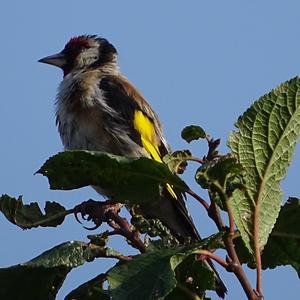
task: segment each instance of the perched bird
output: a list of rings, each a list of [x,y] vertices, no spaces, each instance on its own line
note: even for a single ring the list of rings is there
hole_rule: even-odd
[[[114,46],[105,39],[94,35],[83,35],[72,38],[59,53],[40,59],[39,62],[57,66],[63,70],[64,77],[59,87],[56,104],[56,121],[63,145],[67,149],[78,149],[109,152],[113,154],[134,157],[146,156],[162,163],[162,157],[171,150],[164,137],[161,124],[157,116],[150,106],[140,93],[127,78],[123,76],[120,72],[117,60],[117,52]],[[158,219],[166,225],[177,239],[181,241],[188,237],[194,240],[200,240],[200,237],[187,210],[182,195],[173,190],[171,186],[165,186],[164,198],[153,206],[141,207],[144,217]],[[217,292],[222,298],[227,289],[216,274],[218,286]],[[109,197],[113,196],[110,191],[105,191],[96,187],[96,191]]]

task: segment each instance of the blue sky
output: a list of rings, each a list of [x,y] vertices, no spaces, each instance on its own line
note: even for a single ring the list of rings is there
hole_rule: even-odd
[[[58,201],[69,208],[89,198],[98,198],[97,194],[90,188],[66,192],[49,190],[46,178],[33,174],[48,157],[63,149],[54,123],[54,101],[58,84],[63,77],[59,69],[37,63],[38,59],[62,49],[66,41],[72,36],[82,34],[97,34],[110,40],[118,48],[121,70],[142,92],[159,115],[164,125],[166,136],[173,149],[182,149],[188,146],[180,137],[180,131],[185,125],[198,124],[213,136],[222,140],[221,151],[227,152],[226,141],[236,119],[253,101],[280,83],[300,74],[300,1],[178,1],[174,0],[154,1],[51,1],[11,1],[2,3],[0,12],[1,54],[1,78],[2,86],[0,129],[1,144],[0,155],[0,192],[15,196],[22,195],[26,203],[37,201],[42,205],[47,200]],[[2,267],[27,261],[47,249],[67,240],[85,240],[88,233],[70,215],[63,226],[53,229],[38,229],[23,231],[9,223],[0,215],[0,239],[2,243],[0,250],[0,266]],[[296,272],[289,267],[263,272],[263,284],[266,299],[297,299],[300,287]],[[112,261],[100,260],[95,263],[87,264],[71,273],[58,296],[59,300],[69,291],[107,268]],[[298,146],[293,162],[283,186],[285,197],[292,196],[299,197],[299,185],[300,151]],[[189,201],[195,222],[203,237],[215,231],[214,226],[205,216],[201,207],[196,203]],[[229,290],[227,299],[246,299],[233,274],[222,273]],[[206,148],[201,143],[192,145],[195,154],[204,155]],[[112,244],[119,249],[124,249],[123,243],[117,239]],[[253,283],[255,278],[253,271],[247,271]],[[192,173],[186,180],[192,180]]]

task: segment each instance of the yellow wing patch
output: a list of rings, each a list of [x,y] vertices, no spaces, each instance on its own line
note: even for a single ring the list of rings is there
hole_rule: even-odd
[[[151,120],[140,111],[136,110],[134,116],[134,128],[139,132],[141,136],[141,140],[142,144],[145,149],[151,156],[154,160],[163,163],[161,157],[159,150],[159,145],[157,139],[155,130],[154,125]],[[170,194],[177,200],[177,196],[170,184],[166,184],[166,187]]]

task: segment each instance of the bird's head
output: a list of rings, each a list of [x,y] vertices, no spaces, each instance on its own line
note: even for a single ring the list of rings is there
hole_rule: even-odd
[[[67,43],[62,51],[56,54],[42,58],[38,61],[40,62],[56,66],[62,69],[65,76],[71,72],[75,72],[99,68],[108,65],[116,65],[117,56],[117,52],[114,46],[105,39],[98,37],[94,35],[81,35],[83,36],[72,37]]]

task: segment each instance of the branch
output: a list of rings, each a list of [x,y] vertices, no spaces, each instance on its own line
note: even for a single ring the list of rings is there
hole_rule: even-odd
[[[107,255],[106,257],[110,258],[114,258],[124,262],[132,261],[130,260],[134,259],[130,256],[120,255]]]
[[[189,194],[202,204],[208,212],[208,216],[214,221],[219,231],[226,231],[228,234],[223,237],[223,241],[227,252],[229,257],[228,262],[224,262],[221,258],[219,258],[212,253],[207,255],[214,260],[224,267],[225,267],[228,272],[233,272],[238,279],[244,290],[248,298],[252,300],[258,300],[263,299],[255,293],[242,267],[236,252],[233,241],[234,235],[234,219],[230,206],[228,211],[230,227],[226,227],[221,217],[219,209],[213,201],[210,206],[207,202],[191,190],[187,192]],[[225,203],[229,203],[226,200]]]
[[[213,260],[223,267],[224,267],[227,271],[229,267],[229,263],[227,262],[219,256],[207,250],[198,250],[193,253],[198,254],[202,256],[205,256],[205,258],[211,258],[209,259]]]
[[[207,212],[209,212],[210,206],[206,201],[194,192],[192,190],[189,190],[186,192],[190,195],[195,199],[205,208]]]
[[[190,161],[198,162],[198,163],[203,165],[205,162],[205,160],[201,159],[200,158],[191,156],[191,157],[186,158],[185,160]]]
[[[229,220],[229,231],[227,230],[231,236],[233,236],[235,232],[235,225],[233,213],[231,207],[229,203],[229,199],[226,193],[226,192],[222,186],[216,182],[213,183],[213,184],[226,207],[227,212]]]
[[[229,228],[225,226],[220,214],[220,211],[216,204],[212,201],[211,206],[202,198],[192,191],[186,192],[189,194],[199,202],[205,208],[208,213],[208,215],[215,223],[219,231],[224,231],[228,233],[222,238],[229,257],[225,263],[217,257],[210,258],[217,261],[217,262],[225,267],[228,272],[233,272],[238,279],[246,294],[249,299],[253,300],[257,300],[262,299],[257,293],[255,293],[242,267],[236,252],[233,241],[235,224],[233,214],[231,208],[229,204],[229,199],[222,189],[218,191],[220,195],[223,199],[226,205],[229,219]],[[214,155],[217,153],[216,149],[220,141],[207,138],[207,142],[208,140],[209,150],[206,159],[210,160],[214,159]],[[218,185],[216,188],[220,188]]]
[[[242,267],[236,252],[235,247],[233,242],[234,234],[235,233],[231,234],[231,229],[226,228],[221,218],[219,210],[215,203],[212,203],[210,211],[211,215],[211,218],[213,218],[219,230],[225,230],[229,233],[223,237],[223,241],[225,245],[226,250],[229,256],[227,260],[228,262],[228,267],[226,271],[233,272],[238,279],[246,294],[249,300],[261,300],[262,298],[256,294],[251,285],[247,277],[247,276]],[[229,218],[233,220],[232,214]]]
[[[146,249],[145,245],[135,232],[133,231],[132,230],[130,225],[126,219],[121,217],[116,213],[113,211],[109,211],[107,214],[107,218],[113,221],[114,221],[114,223],[118,225],[118,228],[112,227],[116,230],[114,230],[115,234],[119,234],[123,236],[129,241],[131,245],[137,249],[142,253],[144,253]],[[110,222],[107,223],[112,226]]]
[[[257,266],[256,270],[257,272],[257,276],[256,291],[253,290],[248,280],[244,271],[241,266],[239,259],[236,253],[233,241],[235,232],[234,234],[235,225],[233,213],[230,205],[230,201],[225,191],[219,184],[215,183],[214,185],[226,206],[227,213],[229,218],[229,228],[224,229],[228,232],[228,236],[223,239],[228,254],[232,262],[233,271],[239,280],[245,291],[249,299],[262,299],[263,297],[261,281],[262,282],[261,274],[262,276],[262,271],[261,256],[258,241],[258,227],[254,227],[257,228],[254,232],[254,236],[255,246],[255,253]],[[216,219],[220,225],[224,226],[219,213]],[[218,208],[214,203],[215,207],[215,211],[218,211]]]
[[[228,255],[227,262],[224,262],[221,258],[217,257],[210,257],[214,260],[225,267],[229,272],[233,272],[238,279],[246,294],[249,300],[259,300],[263,299],[260,288],[261,288],[259,279],[260,277],[258,276],[257,288],[258,294],[254,291],[242,267],[236,252],[235,247],[233,242],[234,236],[234,231],[235,225],[234,218],[229,202],[228,198],[222,187],[216,186],[219,194],[226,206],[229,219],[229,228],[225,225],[222,219],[220,214],[220,210],[213,200],[212,200],[210,205],[198,195],[191,191],[187,192],[204,206],[208,213],[208,215],[215,223],[219,231],[227,232],[227,234],[223,237],[223,241]],[[215,159],[219,156],[217,149],[220,143],[220,139],[215,140],[207,136],[206,139],[208,143],[208,151],[207,155],[203,158],[205,162],[206,161],[211,161]],[[260,258],[260,252],[259,254],[259,259],[256,260],[261,263]],[[258,266],[258,274],[259,272],[259,268]]]
[[[126,219],[119,216],[119,212],[123,204],[117,203],[112,203],[111,201],[101,202],[90,199],[90,200],[82,203],[74,208],[74,212],[76,219],[80,222],[78,219],[77,214],[80,213],[83,219],[88,221],[92,220],[96,225],[92,228],[88,229],[95,229],[99,227],[104,222],[111,226],[114,230],[110,235],[117,234],[124,236],[130,243],[129,244],[140,251],[141,253],[145,252],[146,246],[139,237],[139,234],[135,231],[133,231],[130,225]]]

